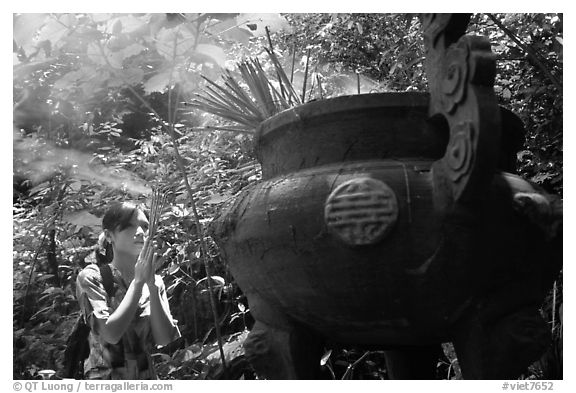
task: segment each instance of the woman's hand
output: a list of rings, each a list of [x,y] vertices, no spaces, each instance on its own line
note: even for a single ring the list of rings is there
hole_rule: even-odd
[[[164,255],[169,247],[166,244],[164,248],[159,248],[157,242],[152,241],[148,238],[145,242],[135,266],[135,281],[145,283],[150,287],[155,284],[155,273],[158,268],[163,262],[165,258]]]
[[[134,279],[135,283],[140,284],[154,282],[154,273],[155,271],[154,266],[155,258],[155,248],[153,243],[150,238],[146,238],[142,249],[135,265],[134,275]]]

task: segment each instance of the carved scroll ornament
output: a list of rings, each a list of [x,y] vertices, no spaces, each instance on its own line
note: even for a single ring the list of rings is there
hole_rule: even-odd
[[[431,14],[422,16],[426,48],[426,65],[431,95],[430,116],[443,116],[449,127],[450,137],[444,157],[435,163],[434,168],[435,181],[439,198],[445,203],[464,202],[473,203],[482,198],[496,169],[500,137],[500,113],[493,90],[496,69],[494,56],[491,50],[489,41],[483,37],[462,35],[470,17],[462,14]]]

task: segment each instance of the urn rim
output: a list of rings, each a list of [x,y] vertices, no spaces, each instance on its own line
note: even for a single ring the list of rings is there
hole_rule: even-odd
[[[413,108],[420,107],[428,107],[430,96],[429,92],[384,92],[382,93],[370,93],[351,95],[346,95],[309,102],[280,112],[262,122],[257,130],[255,143],[257,144],[260,139],[280,128],[291,123],[305,120],[324,115],[345,112],[351,112],[362,109],[378,109],[376,108],[388,109],[404,107]]]

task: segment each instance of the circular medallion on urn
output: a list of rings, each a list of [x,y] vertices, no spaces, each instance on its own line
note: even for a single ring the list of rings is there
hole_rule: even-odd
[[[354,246],[374,244],[380,241],[389,234],[398,218],[398,205],[396,196],[392,189],[382,181],[367,177],[361,177],[344,182],[334,189],[325,202],[325,222],[330,232],[345,243]]]

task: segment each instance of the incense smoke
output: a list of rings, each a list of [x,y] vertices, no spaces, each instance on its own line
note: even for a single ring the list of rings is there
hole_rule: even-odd
[[[37,185],[49,179],[62,170],[67,170],[74,179],[96,183],[115,189],[122,189],[135,196],[150,194],[151,189],[146,182],[133,173],[122,168],[107,166],[97,161],[93,155],[71,149],[64,149],[46,141],[41,141],[33,137],[24,137],[15,129],[13,135],[13,143],[14,163],[13,174],[30,179],[33,185]]]

